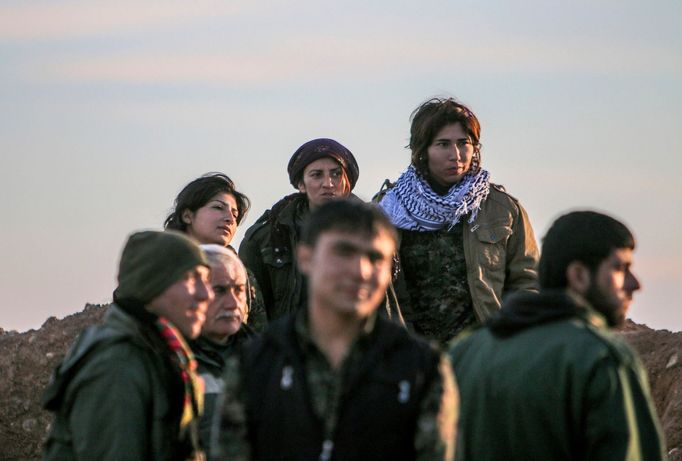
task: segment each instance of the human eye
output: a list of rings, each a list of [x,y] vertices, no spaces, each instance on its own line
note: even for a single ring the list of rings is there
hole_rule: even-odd
[[[331,172],[331,176],[335,178],[339,178],[342,174],[340,169],[336,169]]]
[[[471,145],[471,141],[468,139],[461,139],[457,141],[457,144],[458,148],[465,148],[469,145]]]
[[[246,287],[244,284],[234,285],[234,291],[237,296],[240,296],[246,292]]]
[[[219,203],[214,203],[212,206],[213,209],[220,210],[222,211],[224,209],[224,205]]]
[[[437,140],[434,144],[439,147],[446,147],[450,145],[450,142],[447,140]]]
[[[372,264],[376,265],[380,265],[382,263],[386,260],[386,258],[381,252],[375,251],[373,251],[368,253],[368,258]]]
[[[357,251],[356,247],[352,245],[343,243],[339,243],[341,244],[336,245],[334,249],[336,254],[339,256],[344,257],[349,257],[355,254]]]
[[[226,287],[222,285],[213,285],[213,287],[212,287],[216,297],[223,296],[227,291]]]

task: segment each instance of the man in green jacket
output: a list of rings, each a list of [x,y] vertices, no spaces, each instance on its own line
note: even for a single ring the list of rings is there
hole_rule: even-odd
[[[651,399],[645,371],[634,352],[608,329],[622,325],[633,293],[641,287],[631,271],[634,237],[623,224],[608,216],[590,211],[568,213],[555,221],[544,239],[539,267],[540,294],[519,293],[506,300],[501,310],[481,329],[459,337],[452,345],[450,354],[461,393],[461,411],[457,449],[457,460],[660,460],[666,457],[659,424]]]
[[[132,234],[122,252],[114,301],[107,313],[103,324],[85,329],[56,370],[43,398],[44,407],[56,414],[44,451],[44,460],[200,460],[205,458],[198,441],[198,422],[202,409],[203,385],[196,371],[196,361],[184,340],[199,336],[208,305],[214,296],[208,281],[209,269],[204,254],[196,244],[183,234],[173,231],[161,232],[147,231]]]

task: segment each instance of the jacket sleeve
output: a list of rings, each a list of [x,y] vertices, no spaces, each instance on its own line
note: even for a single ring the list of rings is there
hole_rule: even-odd
[[[247,283],[249,292],[248,295],[249,306],[248,319],[247,323],[257,332],[263,332],[267,326],[267,317],[262,290],[255,276],[251,270],[247,268]]]
[[[446,460],[450,461],[454,459],[456,434],[459,410],[459,397],[452,369],[449,361],[446,356],[441,355],[438,372],[427,388],[425,396],[420,405],[420,411],[416,427],[415,438],[416,460],[421,461]]]
[[[269,312],[274,301],[274,296],[272,290],[272,285],[268,270],[263,260],[261,252],[261,245],[258,240],[254,235],[247,235],[240,245],[239,250],[239,255],[247,269],[252,273],[257,283],[259,292],[262,296],[262,301],[265,311]]]
[[[653,461],[666,459],[663,439],[655,410],[652,404],[647,382],[643,369],[638,361],[630,365],[621,363],[610,356],[598,363],[593,372],[587,388],[586,415],[585,427],[586,433],[586,459],[595,460],[644,460]]]
[[[531,291],[537,292],[539,288],[538,281],[538,270],[539,252],[532,226],[525,210],[517,201],[516,204],[519,211],[512,224],[512,231],[507,244],[505,283],[503,293],[520,290]]]
[[[109,350],[107,360],[95,360],[85,365],[69,386],[68,394],[72,403],[68,418],[68,422],[73,439],[73,447],[77,459],[89,459],[101,461],[150,459],[148,436],[150,431],[147,423],[150,419],[148,412],[152,410],[149,381],[142,357],[125,345],[113,345],[120,353],[112,354]]]
[[[236,354],[227,359],[223,375],[225,384],[224,392],[218,397],[213,424],[211,447],[211,460],[217,460],[228,459],[234,461],[247,461],[251,459],[251,449],[248,437],[248,431],[246,411],[246,392],[243,385],[240,360]]]

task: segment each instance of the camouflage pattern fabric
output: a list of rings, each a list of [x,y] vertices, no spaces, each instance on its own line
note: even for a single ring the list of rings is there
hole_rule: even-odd
[[[429,339],[436,339],[442,346],[464,329],[477,323],[467,280],[467,270],[463,245],[463,225],[459,223],[449,231],[445,230],[427,232],[415,231],[401,231],[400,261],[408,297],[409,308],[403,312],[406,321],[413,326],[416,332]]]

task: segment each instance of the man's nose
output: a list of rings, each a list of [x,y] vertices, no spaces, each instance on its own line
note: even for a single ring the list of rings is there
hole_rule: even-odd
[[[641,285],[638,279],[629,269],[626,273],[625,286],[625,290],[631,293],[641,289]]]
[[[225,307],[230,308],[238,308],[240,304],[240,298],[235,289],[229,289],[225,295]]]
[[[369,257],[365,255],[357,255],[353,261],[353,273],[361,280],[367,280],[371,277],[372,273],[372,263]]]
[[[202,301],[208,301],[209,303],[213,301],[215,297],[215,295],[211,285],[207,282],[201,279],[196,286],[195,296],[197,300]]]

